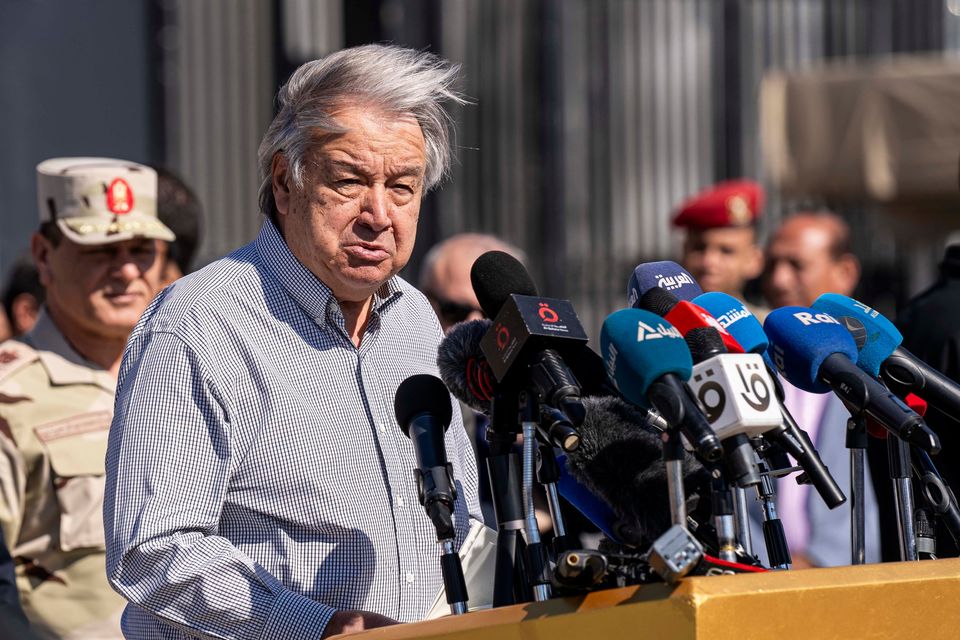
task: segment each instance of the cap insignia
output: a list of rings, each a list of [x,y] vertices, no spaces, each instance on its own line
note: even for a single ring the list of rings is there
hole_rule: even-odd
[[[751,219],[751,212],[749,204],[744,196],[738,195],[733,195],[726,200],[726,207],[731,225],[745,225],[750,223]]]
[[[128,213],[133,209],[134,203],[134,195],[128,183],[121,178],[116,178],[109,184],[106,194],[106,201],[107,207],[113,214],[124,214]]]

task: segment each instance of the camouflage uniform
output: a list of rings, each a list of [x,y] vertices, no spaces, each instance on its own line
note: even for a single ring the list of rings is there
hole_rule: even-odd
[[[0,522],[17,566],[18,586],[25,611],[36,631],[64,638],[120,638],[119,619],[126,601],[109,587],[106,579],[102,510],[107,435],[112,416],[115,381],[108,372],[87,362],[71,348],[45,312],[33,330],[20,341],[8,341],[0,345]]]
[[[20,339],[0,343],[0,528],[16,564],[16,576],[21,602],[33,629],[40,637],[93,640],[122,638],[119,623],[126,601],[109,586],[106,576],[103,514],[107,434],[112,418],[116,381],[109,372],[78,355],[44,309],[33,330]],[[174,234],[156,219],[156,173],[144,165],[106,158],[61,158],[44,161],[37,168],[40,223],[54,222],[67,241],[84,245],[101,245],[142,237],[173,241]],[[55,286],[71,287],[68,276]]]

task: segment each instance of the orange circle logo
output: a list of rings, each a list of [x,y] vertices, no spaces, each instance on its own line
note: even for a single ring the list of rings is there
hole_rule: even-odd
[[[539,303],[540,308],[538,314],[543,321],[549,323],[554,323],[558,322],[559,318],[558,314],[552,309],[551,309],[547,303]]]

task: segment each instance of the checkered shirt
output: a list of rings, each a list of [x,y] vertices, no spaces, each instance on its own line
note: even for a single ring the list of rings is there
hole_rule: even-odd
[[[109,583],[130,602],[122,620],[127,638],[317,638],[337,608],[369,610],[406,622],[424,617],[442,584],[436,532],[417,499],[414,450],[396,422],[392,405],[396,389],[410,374],[437,373],[436,358],[441,329],[425,297],[397,276],[376,293],[370,320],[359,349],[349,339],[338,303],[328,288],[293,257],[273,223],[265,222],[257,240],[166,289],[147,309],[129,340],[122,365],[108,447],[104,515]],[[455,517],[459,547],[473,517],[479,519],[476,463],[458,411],[445,439],[458,490]]]

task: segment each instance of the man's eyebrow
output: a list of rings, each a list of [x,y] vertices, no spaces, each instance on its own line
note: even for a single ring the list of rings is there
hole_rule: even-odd
[[[418,177],[422,177],[425,172],[425,167],[422,165],[410,164],[412,165],[401,165],[391,172],[391,177],[404,177],[409,176]]]
[[[336,160],[332,159],[326,161],[327,168],[334,170],[338,170],[336,169],[351,171],[355,173],[364,174],[368,173],[367,168],[362,164],[344,160]],[[425,166],[417,164],[410,164],[408,165],[399,165],[393,170],[389,174],[391,178],[412,176],[413,177],[422,177],[425,172]]]

